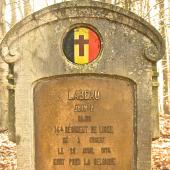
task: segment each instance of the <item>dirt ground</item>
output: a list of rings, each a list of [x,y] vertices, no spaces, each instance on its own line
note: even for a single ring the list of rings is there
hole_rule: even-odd
[[[165,114],[160,116],[160,133],[161,137],[157,140],[152,143],[152,169],[155,170],[170,170],[170,115]]]
[[[152,147],[152,170],[170,170],[170,115],[167,115],[165,114],[160,116],[160,123],[161,135],[160,139],[153,142]],[[17,169],[16,150],[16,145],[8,140],[7,133],[8,132],[2,132],[4,133],[0,133],[0,170],[15,170]]]

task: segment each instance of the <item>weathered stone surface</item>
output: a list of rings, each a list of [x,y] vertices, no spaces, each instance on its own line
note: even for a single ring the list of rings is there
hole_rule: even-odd
[[[166,114],[164,115],[160,115],[160,127],[161,137],[157,140],[153,142],[152,143],[152,170],[169,169],[170,169],[170,154],[169,150],[170,146],[169,147],[170,137],[170,116]],[[15,144],[12,143],[8,140],[7,133],[1,133],[0,136],[0,152],[2,156],[1,155],[0,162],[0,169],[7,170],[11,170],[11,168],[12,166],[14,170],[18,169],[15,167],[17,167],[16,162],[17,162],[16,157],[16,149]]]
[[[16,136],[18,155],[18,170],[35,170],[35,138],[34,134],[35,130],[33,94],[33,90],[38,80],[48,77],[70,74],[74,76],[79,75],[93,74],[97,76],[111,76],[116,75],[120,77],[126,77],[135,83],[137,88],[136,93],[136,101],[135,108],[137,115],[135,122],[136,132],[137,136],[136,141],[136,150],[138,150],[138,154],[134,156],[134,164],[136,164],[137,170],[151,170],[151,140],[152,136],[151,125],[151,112],[152,90],[152,66],[161,57],[164,52],[164,44],[158,32],[151,26],[142,19],[131,13],[115,6],[85,0],[87,1],[68,2],[57,5],[51,6],[33,14],[26,18],[15,26],[6,36],[2,42],[1,47],[7,47],[12,56],[6,55],[2,56],[5,62],[9,63],[9,71],[14,77],[15,82],[10,81],[11,88],[9,113],[11,117],[15,119],[10,125],[10,132]],[[80,23],[85,26],[89,25],[95,28],[100,33],[102,41],[102,51],[99,57],[92,63],[85,65],[75,65],[68,61],[63,53],[62,46],[63,38],[67,31],[75,25]],[[17,53],[17,59],[11,62],[7,59],[15,58]],[[15,124],[16,130],[12,131]],[[153,54],[152,48],[156,50]],[[13,52],[14,48],[18,52]]]

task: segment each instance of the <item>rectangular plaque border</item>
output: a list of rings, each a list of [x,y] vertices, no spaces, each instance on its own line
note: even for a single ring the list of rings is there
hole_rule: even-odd
[[[132,85],[133,89],[133,95],[134,105],[133,122],[133,136],[134,138],[133,143],[134,145],[133,150],[134,150],[133,154],[132,163],[133,167],[132,170],[137,170],[137,136],[137,84],[131,79],[130,78],[117,75],[103,74],[89,73],[85,73],[79,74],[81,73],[78,73],[74,74],[69,74],[59,75],[48,77],[44,77],[34,82],[33,87],[33,97],[35,93],[35,87],[40,83],[43,81],[47,81],[55,79],[65,78],[72,77],[89,77],[89,78],[93,77],[104,78],[117,79],[127,81]],[[35,148],[35,132],[36,134],[35,128],[36,130],[35,123],[35,113],[34,100],[34,96],[33,99],[33,106],[34,114],[33,118],[34,126],[34,148]],[[35,160],[36,149],[35,149],[34,150],[34,158]],[[35,161],[34,166],[35,170],[36,170],[36,163]]]

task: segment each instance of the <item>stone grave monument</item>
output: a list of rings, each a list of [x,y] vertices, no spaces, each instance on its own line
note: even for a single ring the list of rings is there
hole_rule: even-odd
[[[157,76],[155,71],[156,63],[161,58],[164,53],[164,44],[160,35],[154,28],[141,18],[132,13],[108,4],[92,1],[84,0],[86,1],[72,1],[54,5],[34,13],[18,23],[8,32],[0,46],[2,59],[9,65],[8,85],[9,97],[8,122],[9,136],[12,141],[16,141],[17,145],[17,150],[18,170],[136,170],[151,170],[151,141],[158,136],[158,112],[156,107]]]

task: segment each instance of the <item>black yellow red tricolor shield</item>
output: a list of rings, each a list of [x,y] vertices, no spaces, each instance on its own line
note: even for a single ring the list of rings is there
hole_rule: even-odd
[[[78,64],[86,64],[91,62],[96,59],[100,52],[101,47],[101,43],[100,38],[96,32],[90,28],[84,27],[77,27],[75,28],[74,28],[69,31],[64,39],[63,46],[63,50],[67,58],[72,62]]]

